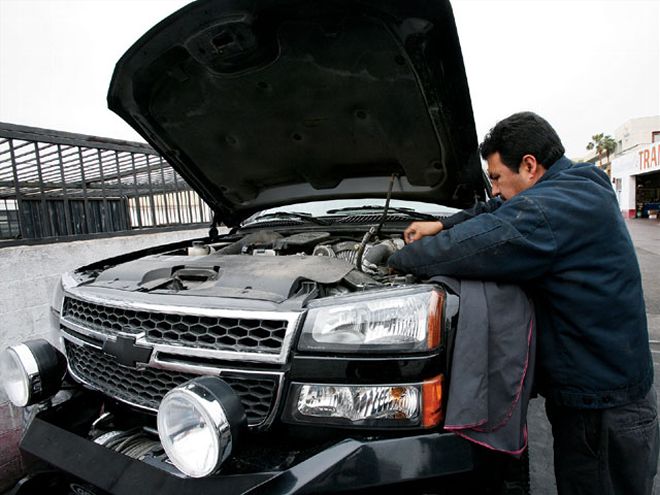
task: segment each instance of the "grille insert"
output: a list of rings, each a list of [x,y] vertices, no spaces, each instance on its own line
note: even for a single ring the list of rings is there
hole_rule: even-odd
[[[173,388],[200,375],[153,368],[135,369],[120,366],[110,357],[98,350],[73,344],[66,340],[65,348],[71,370],[77,377],[103,393],[131,404],[156,410],[165,394]],[[244,406],[249,426],[258,426],[268,418],[275,401],[278,383],[276,377],[264,375],[242,375],[238,374],[228,375],[222,374],[221,378],[235,391]]]
[[[147,342],[158,343],[210,349],[279,354],[285,338],[288,324],[287,320],[277,320],[170,314],[135,310],[98,304],[67,297],[64,302],[63,313],[64,319],[106,334],[115,334],[122,332],[137,334],[145,331]]]

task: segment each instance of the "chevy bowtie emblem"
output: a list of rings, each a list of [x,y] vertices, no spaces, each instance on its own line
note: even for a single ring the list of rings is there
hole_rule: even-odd
[[[138,345],[134,337],[117,336],[116,340],[107,340],[104,344],[102,350],[104,353],[115,357],[118,363],[127,366],[135,368],[138,363],[148,363],[153,350],[152,347]]]

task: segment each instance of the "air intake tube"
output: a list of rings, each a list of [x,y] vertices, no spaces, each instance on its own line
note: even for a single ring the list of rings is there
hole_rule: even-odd
[[[362,262],[362,271],[374,273],[379,272],[379,267],[384,266],[391,255],[392,255],[404,246],[404,241],[401,239],[388,239],[367,247]]]

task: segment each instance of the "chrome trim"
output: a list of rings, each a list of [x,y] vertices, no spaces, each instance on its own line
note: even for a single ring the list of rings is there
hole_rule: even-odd
[[[102,351],[102,346],[97,346],[76,337],[70,334],[65,331],[62,331],[62,337],[66,340],[76,345],[93,348],[99,351]]]
[[[19,371],[21,380],[21,393],[25,394],[24,398],[18,397],[14,394],[10,394],[10,389],[3,387],[4,391],[9,398],[12,404],[18,407],[25,407],[31,404],[34,400],[36,395],[42,391],[42,383],[40,377],[38,364],[34,355],[28,346],[24,343],[20,343],[6,348],[3,352],[3,359],[11,360],[11,366],[15,368]]]
[[[221,317],[237,319],[268,319],[288,322],[281,348],[278,354],[273,353],[220,350],[156,343],[147,339],[143,333],[114,332],[110,334],[87,328],[71,322],[62,315],[60,319],[61,323],[88,336],[97,338],[102,337],[106,340],[118,334],[132,337],[136,337],[136,344],[153,346],[154,350],[175,354],[207,358],[265,363],[284,364],[288,358],[295,333],[302,319],[304,313],[291,311],[282,312],[276,311],[257,311],[176,306],[146,303],[139,303],[123,300],[91,296],[75,289],[65,291],[64,296],[76,298],[91,303],[131,310],[180,315],[190,315],[204,317]]]
[[[284,373],[279,371],[257,370],[249,370],[238,368],[219,367],[204,365],[189,364],[182,361],[175,362],[166,360],[158,360],[156,351],[152,356],[149,364],[149,368],[177,371],[188,373],[206,374],[233,373],[249,375],[259,375],[280,376]]]
[[[82,326],[69,320],[62,316],[60,316],[60,324],[66,328],[68,328],[76,332],[103,342],[103,343],[108,340],[115,341],[117,336],[135,337],[137,342],[137,337],[144,337],[144,332],[137,333],[121,332],[116,332],[111,334],[98,331],[94,329]]]
[[[61,282],[63,290],[63,294],[79,285],[79,281],[74,278],[72,272],[66,272],[61,275],[60,283]]]
[[[271,410],[269,414],[261,424],[255,425],[254,430],[260,430],[269,428],[272,424],[279,409],[283,394],[284,390],[284,374],[280,373],[278,377],[277,387],[275,396],[273,401]]]
[[[64,291],[64,297],[73,297],[87,302],[133,310],[171,314],[233,318],[238,319],[268,319],[286,321],[287,327],[279,354],[272,354],[208,349],[155,343],[147,339],[145,332],[133,333],[120,331],[109,333],[86,327],[71,321],[60,315],[60,324],[64,327],[61,331],[63,338],[75,345],[92,348],[102,352],[103,343],[109,340],[116,340],[117,336],[135,337],[136,345],[151,346],[153,350],[150,360],[144,367],[183,372],[204,376],[221,376],[224,372],[247,376],[269,376],[276,379],[276,388],[269,413],[264,420],[259,423],[249,425],[251,429],[263,429],[269,427],[273,422],[282,400],[283,392],[284,372],[262,371],[215,367],[211,365],[199,365],[185,362],[187,357],[198,357],[231,361],[252,362],[280,364],[285,363],[291,350],[293,338],[304,312],[255,311],[207,308],[140,303],[117,299],[92,296],[77,290],[69,289]],[[128,400],[113,396],[76,374],[68,363],[68,369],[71,376],[86,387],[106,394],[121,402],[151,413],[157,413],[157,409],[135,403]],[[100,345],[95,345],[67,333],[67,329],[99,341]],[[175,362],[158,359],[161,352],[181,359]]]
[[[39,368],[35,357],[29,347],[24,343],[21,343],[8,348],[13,351],[18,358],[19,363],[22,367],[25,374],[29,382],[31,382],[33,377],[39,375]]]
[[[144,344],[153,345],[154,351],[178,355],[183,357],[187,356],[217,359],[232,361],[280,364],[286,363],[286,356],[281,353],[278,355],[274,355],[233,351],[217,350],[202,348],[186,347],[167,344],[156,344],[145,339],[136,339],[136,344]]]
[[[252,375],[276,377],[276,390],[271,405],[270,413],[260,423],[248,424],[251,429],[257,430],[261,430],[269,427],[273,422],[282,398],[283,390],[284,372],[268,371],[248,370],[233,368],[217,368],[213,367],[164,362],[152,358],[158,353],[154,352],[148,367],[168,371],[176,371],[194,374],[201,376],[215,376],[222,378],[222,373],[231,373],[248,377]],[[67,356],[67,367],[70,374],[74,379],[90,389],[95,390],[111,397],[114,399],[142,410],[157,414],[158,409],[144,406],[116,396],[109,394],[94,384],[82,378],[74,372]],[[65,339],[76,345],[84,347],[91,347],[101,352],[101,348],[90,344],[62,331]]]
[[[248,426],[255,429],[260,430],[269,427],[273,422],[281,401],[283,393],[284,372],[272,371],[249,370],[233,368],[223,368],[210,366],[186,364],[187,363],[173,363],[170,361],[162,361],[158,359],[156,352],[153,352],[149,366],[153,368],[190,373],[202,374],[205,376],[217,376],[222,379],[222,373],[232,373],[238,375],[247,375],[270,376],[277,379],[276,386],[276,392],[272,404],[271,410],[264,420],[260,423]]]
[[[157,409],[155,409],[128,401],[119,397],[108,394],[100,388],[91,383],[77,375],[72,369],[70,364],[67,364],[67,368],[70,375],[77,381],[81,384],[88,388],[99,392],[110,397],[115,400],[139,409],[145,411],[152,413],[157,413]]]
[[[171,462],[182,472],[191,478],[202,478],[215,473],[231,454],[233,446],[233,441],[231,433],[231,425],[226,411],[221,402],[215,395],[194,382],[171,390],[165,396],[160,404],[164,405],[158,410],[157,421],[159,438],[162,446]],[[170,400],[178,397],[196,405],[197,412],[202,416],[217,438],[217,450],[212,468],[202,472],[191,472],[182,460],[185,456],[175,448],[174,443],[168,435],[160,430],[165,430],[166,418],[165,408]],[[210,448],[206,447],[206,456],[208,459]],[[187,450],[184,445],[183,453],[184,455]]]
[[[55,292],[52,297],[53,298],[53,302],[57,303],[57,307],[51,306],[51,309],[55,311],[59,315],[61,314],[65,297],[67,291],[74,288],[79,285],[79,281],[75,279],[72,272],[64,272],[61,276],[57,283],[55,288]],[[56,302],[55,297],[59,296],[59,298]]]

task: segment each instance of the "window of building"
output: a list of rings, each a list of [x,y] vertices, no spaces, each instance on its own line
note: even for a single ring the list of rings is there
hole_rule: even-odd
[[[653,143],[660,142],[660,131],[652,131],[652,138],[651,142]]]

